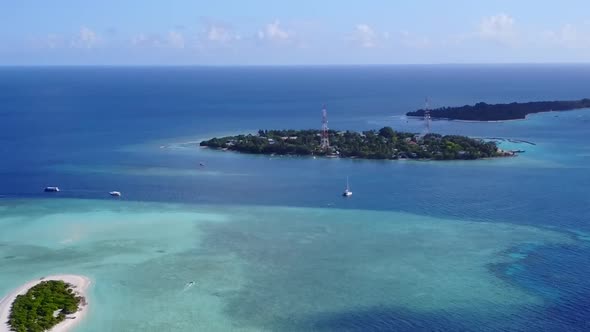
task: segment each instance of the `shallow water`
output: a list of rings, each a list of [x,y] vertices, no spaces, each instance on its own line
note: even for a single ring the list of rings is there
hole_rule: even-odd
[[[96,281],[90,294],[90,314],[79,331],[123,330],[130,331],[188,330],[195,327],[207,330],[226,330],[240,327],[245,330],[340,329],[338,315],[362,315],[378,310],[397,312],[396,318],[382,323],[389,329],[395,330],[438,323],[421,320],[422,315],[444,314],[467,323],[471,316],[478,316],[479,322],[491,324],[502,317],[535,315],[544,305],[544,296],[505,280],[511,268],[527,258],[526,254],[512,254],[520,246],[577,245],[577,241],[568,234],[526,226],[438,219],[404,213],[327,209],[300,208],[179,205],[88,200],[4,200],[2,205],[7,213],[1,218],[0,257],[4,257],[1,293],[18,286],[24,278],[33,279],[51,273],[83,273]],[[191,281],[196,282],[192,288],[185,285]]]

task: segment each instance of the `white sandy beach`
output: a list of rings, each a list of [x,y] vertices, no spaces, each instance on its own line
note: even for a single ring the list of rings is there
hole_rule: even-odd
[[[42,279],[31,281],[10,292],[10,293],[0,299],[0,332],[10,332],[9,326],[7,323],[10,312],[11,306],[18,295],[24,294],[32,287],[43,281],[52,280],[61,280],[74,286],[75,291],[80,295],[87,299],[86,292],[91,282],[89,278],[78,275],[53,275],[51,276],[43,277]],[[67,319],[60,323],[50,330],[52,332],[69,332],[74,325],[84,318],[88,310],[88,304],[85,305],[81,305],[79,311],[74,315],[75,319]]]

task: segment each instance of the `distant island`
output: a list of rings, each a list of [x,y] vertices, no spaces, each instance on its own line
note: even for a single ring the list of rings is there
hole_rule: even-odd
[[[455,120],[482,121],[497,121],[508,120],[525,119],[528,114],[556,111],[566,111],[586,108],[590,108],[590,99],[583,99],[574,101],[550,101],[502,104],[489,104],[482,102],[478,103],[473,106],[467,105],[459,107],[445,107],[429,110],[431,118]],[[426,110],[422,109],[413,112],[409,112],[405,115],[416,117],[424,117]]]
[[[361,132],[341,131],[328,130],[327,134],[329,141],[329,147],[322,146],[322,130],[259,130],[257,135],[245,135],[229,136],[202,141],[199,146],[254,154],[281,155],[320,156],[333,157],[392,160],[400,159],[467,160],[506,156],[513,156],[514,152],[500,150],[494,142],[488,142],[463,136],[452,135],[444,136],[437,134],[428,134],[423,136],[411,133],[397,132],[390,127],[385,127],[377,131],[375,130]]]

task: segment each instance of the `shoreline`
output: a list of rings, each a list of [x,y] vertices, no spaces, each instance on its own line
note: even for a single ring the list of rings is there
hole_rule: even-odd
[[[87,277],[79,275],[72,275],[64,274],[62,275],[53,275],[30,281],[18,287],[0,299],[0,332],[10,332],[11,330],[8,321],[12,305],[17,296],[24,294],[31,288],[43,281],[54,280],[60,280],[72,285],[75,293],[87,299],[87,291],[92,281]],[[74,326],[84,318],[88,311],[88,302],[84,303],[81,303],[79,309],[75,314],[75,318],[71,319],[66,319],[49,330],[49,332],[67,332]]]
[[[534,146],[538,145],[537,144],[533,142],[525,140],[517,139],[506,138],[494,137],[485,137],[482,139],[497,141],[513,143],[518,144],[526,144]]]
[[[450,122],[471,123],[501,123],[508,122],[523,121],[527,120],[528,114],[527,117],[523,118],[512,119],[494,120],[471,120],[457,119],[449,118],[435,117],[431,117],[431,121],[446,121]],[[423,117],[415,116],[405,116],[409,119],[418,120],[423,120]],[[544,112],[547,113],[549,112]]]
[[[489,157],[483,157],[475,159],[445,159],[423,158],[408,158],[386,159],[379,159],[363,158],[354,156],[350,157],[343,157],[335,155],[313,155],[309,154],[305,155],[289,154],[277,154],[255,153],[251,153],[223,148],[213,148],[206,146],[201,146],[200,148],[218,152],[223,152],[233,154],[241,154],[251,156],[269,157],[269,159],[278,158],[302,158],[315,159],[338,160],[351,160],[372,161],[395,162],[403,162],[407,161],[422,162],[441,162],[464,161],[470,162],[484,160],[494,160],[498,159],[518,157],[517,153],[510,155],[504,155]],[[522,141],[525,143],[535,145],[534,143],[526,142]],[[508,151],[502,150],[505,152],[510,152]]]

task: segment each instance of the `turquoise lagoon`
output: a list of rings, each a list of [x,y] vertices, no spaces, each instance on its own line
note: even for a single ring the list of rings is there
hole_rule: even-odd
[[[27,280],[54,273],[76,273],[90,276],[94,282],[90,295],[90,314],[78,331],[244,330],[322,330],[332,316],[340,313],[385,310],[398,313],[394,320],[384,322],[392,329],[420,326],[419,315],[439,314],[454,319],[477,316],[485,323],[501,328],[504,320],[518,312],[536,311],[544,305],[544,298],[510,282],[503,274],[527,257],[511,253],[525,245],[544,246],[573,244],[574,240],[567,234],[529,226],[441,219],[405,213],[315,208],[296,208],[253,206],[212,206],[64,199],[2,200],[0,247],[3,274],[0,292],[5,293]]]

